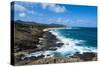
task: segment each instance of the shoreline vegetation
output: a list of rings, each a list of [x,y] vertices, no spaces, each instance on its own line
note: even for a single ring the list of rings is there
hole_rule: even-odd
[[[78,52],[76,52],[73,56],[67,57],[56,57],[52,56],[52,57],[49,55],[46,56],[42,54],[38,56],[30,56],[30,54],[38,51],[42,51],[43,52],[47,50],[54,50],[58,49],[56,47],[60,47],[64,44],[63,43],[56,43],[58,40],[55,35],[54,35],[50,32],[49,31],[49,30],[58,29],[62,29],[66,27],[67,26],[56,24],[43,24],[32,22],[26,22],[18,20],[16,21],[12,21],[12,24],[13,22],[15,26],[14,27],[14,53],[11,53],[15,56],[14,57],[15,62],[14,60],[15,65],[23,65],[38,64],[44,64],[59,63],[75,62],[88,61],[96,61],[97,59],[97,53],[91,52],[85,52],[82,54],[81,54]],[[59,46],[57,45],[59,44]]]

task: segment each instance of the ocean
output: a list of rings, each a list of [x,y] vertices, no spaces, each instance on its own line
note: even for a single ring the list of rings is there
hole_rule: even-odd
[[[60,48],[56,51],[59,52],[60,52],[62,56],[69,56],[75,54],[77,52],[81,53],[86,52],[96,52],[97,46],[97,28],[93,28],[79,27],[73,27],[71,28],[60,29],[52,30],[50,32],[56,36],[60,41],[64,43],[64,45]]]
[[[72,56],[77,52],[79,52],[81,54],[85,52],[97,52],[97,28],[93,28],[79,27],[73,27],[71,28],[57,29],[52,30],[48,31],[50,32],[57,37],[57,39],[61,42],[65,44],[60,47],[57,47],[57,50],[50,50],[44,51],[44,54],[43,52],[43,51],[34,52],[29,55],[27,55],[27,57],[36,56],[42,55],[41,54],[42,52],[44,56],[45,54],[46,59],[48,54],[50,56],[52,57],[55,56],[59,57],[57,56],[62,57],[67,57]]]

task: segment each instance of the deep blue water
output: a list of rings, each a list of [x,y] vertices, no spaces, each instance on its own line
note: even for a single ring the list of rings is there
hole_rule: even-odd
[[[58,56],[62,57],[60,56],[67,57],[71,56],[77,52],[83,53],[86,52],[97,52],[97,28],[88,28],[84,27],[86,28],[80,27],[75,27],[74,28],[70,28],[58,29],[48,31],[50,32],[57,37],[59,41],[57,42],[61,42],[65,44],[63,45],[62,46],[57,48],[57,50],[48,50],[43,52],[45,53],[42,53],[46,56],[45,57],[49,54],[51,56]],[[38,52],[33,53],[27,56],[28,57],[33,56],[37,56],[41,55],[42,51],[38,51]]]
[[[95,47],[96,49],[97,45],[97,28],[86,28],[82,27],[84,28],[80,27],[78,27],[76,28],[63,29],[59,29],[55,30],[54,31],[58,32],[60,36],[62,36],[66,38],[76,39],[78,40],[82,40],[85,42],[82,44],[77,44],[77,45],[91,47]]]
[[[51,34],[53,34],[63,43],[65,44],[55,52],[57,52],[58,55],[59,53],[63,56],[67,56],[72,55],[77,52],[83,53],[84,52],[96,52],[97,48],[97,28],[93,28],[79,27],[74,27],[72,28],[59,29],[49,31],[53,33]]]

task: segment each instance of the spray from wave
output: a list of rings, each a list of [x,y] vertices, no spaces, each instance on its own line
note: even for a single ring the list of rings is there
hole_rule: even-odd
[[[56,50],[56,52],[58,52],[63,56],[69,56],[75,54],[77,52],[81,53],[81,54],[85,52],[96,52],[96,49],[92,47],[89,47],[81,45],[76,45],[79,44],[84,44],[86,42],[83,40],[74,39],[70,38],[67,38],[63,36],[62,37],[62,33],[61,35],[58,31],[55,30],[51,30],[53,31],[49,31],[56,36],[63,44],[64,42],[64,45]]]
[[[85,52],[96,52],[96,48],[84,46],[82,44],[85,44],[86,41],[77,39],[69,38],[65,37],[57,30],[51,30],[48,32],[51,32],[54,36],[55,34],[56,38],[60,41],[56,43],[59,43],[60,42],[64,44],[65,45],[60,46],[62,47],[57,47],[57,50],[49,50],[42,52],[44,51],[39,51],[32,53],[31,54],[26,56],[27,57],[36,56],[37,57],[43,55],[44,55],[46,59],[48,56],[46,55],[49,55],[49,57],[57,56],[68,57],[73,55],[77,52],[79,52],[81,54]],[[73,28],[69,28],[67,29],[71,29]],[[77,45],[77,44],[81,44],[81,45]],[[75,29],[76,29],[76,28],[75,27]]]

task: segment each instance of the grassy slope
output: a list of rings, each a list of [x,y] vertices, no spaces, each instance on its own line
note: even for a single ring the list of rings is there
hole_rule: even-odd
[[[59,25],[55,24],[56,25],[51,24],[51,25],[46,24],[42,24],[33,22],[27,22],[19,21],[15,21],[14,26],[15,24],[14,33],[14,44],[15,48],[14,46],[15,50],[13,51],[17,52],[22,51],[28,49],[28,50],[31,49],[35,49],[36,48],[36,44],[40,44],[38,43],[39,39],[37,38],[42,37],[43,33],[44,33],[43,30],[43,29],[48,28],[59,27],[63,27],[63,25]]]

